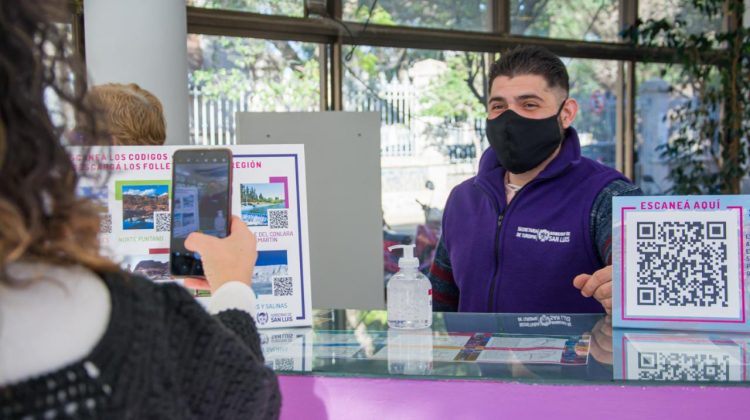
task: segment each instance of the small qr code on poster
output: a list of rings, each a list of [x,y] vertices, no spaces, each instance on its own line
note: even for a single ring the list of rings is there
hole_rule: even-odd
[[[155,231],[160,232],[169,232],[171,228],[171,216],[170,212],[154,212],[155,226]]]
[[[273,278],[273,296],[291,296],[293,293],[293,278],[290,276],[278,276]]]
[[[268,211],[269,228],[274,229],[288,229],[289,225],[288,216],[288,210],[284,209],[273,209]]]
[[[111,214],[102,214],[100,220],[100,233],[112,233],[112,218]]]

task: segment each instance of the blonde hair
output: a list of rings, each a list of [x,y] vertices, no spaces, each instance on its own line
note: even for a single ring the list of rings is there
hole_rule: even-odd
[[[135,83],[125,84],[111,83],[92,87],[87,94],[87,100],[95,111],[109,133],[112,137],[112,145],[164,145],[166,138],[166,128],[162,105],[158,98]]]

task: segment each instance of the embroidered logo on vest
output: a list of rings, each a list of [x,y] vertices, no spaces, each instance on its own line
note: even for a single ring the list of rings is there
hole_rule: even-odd
[[[539,242],[564,243],[569,243],[571,233],[570,231],[562,232],[552,231],[545,229],[541,229],[518,226],[516,234],[516,238],[530,239]]]

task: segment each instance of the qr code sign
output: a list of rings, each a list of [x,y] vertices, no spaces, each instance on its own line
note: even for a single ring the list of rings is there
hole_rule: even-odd
[[[155,227],[155,231],[160,232],[170,232],[171,226],[171,216],[170,212],[154,212]]]
[[[278,276],[273,278],[273,296],[291,296],[293,293],[293,278],[290,276]]]
[[[274,229],[288,229],[289,225],[288,218],[288,209],[269,209],[268,212],[269,228]]]
[[[669,341],[635,342],[628,342],[627,368],[627,379],[659,381],[676,381],[725,382],[742,380],[744,365],[742,359],[744,350],[736,343],[717,345],[708,340],[700,340],[694,337],[692,342]]]
[[[658,225],[654,222],[637,222],[638,289],[638,303],[642,305],[697,306],[703,307],[719,305],[727,307],[727,259],[726,226],[725,222],[665,222]]]
[[[741,309],[740,288],[741,269],[740,262],[739,212],[730,210],[707,212],[636,212],[626,217],[625,256],[626,315],[681,316],[708,318],[727,318],[738,317]]]

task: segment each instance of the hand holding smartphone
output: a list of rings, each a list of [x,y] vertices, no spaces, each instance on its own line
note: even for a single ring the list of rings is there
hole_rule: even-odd
[[[233,215],[230,235],[222,239],[196,232],[189,235],[184,244],[188,249],[201,254],[201,260],[206,280],[193,277],[187,277],[184,283],[186,287],[209,290],[213,293],[227,283],[237,281],[250,286],[252,282],[252,276],[257,257],[257,241],[254,235],[239,217]]]
[[[182,149],[175,152],[173,156],[172,200],[171,207],[172,216],[170,246],[170,271],[173,276],[205,277],[200,255],[185,248],[185,240],[191,232],[199,232],[220,238],[228,236],[230,232],[231,216],[232,154],[230,149]]]

